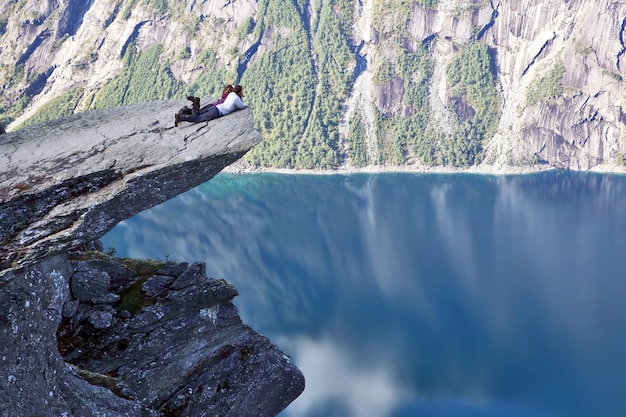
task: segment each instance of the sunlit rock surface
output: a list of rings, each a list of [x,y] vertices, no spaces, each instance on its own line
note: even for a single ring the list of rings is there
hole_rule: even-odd
[[[226,166],[237,160],[262,139],[255,129],[251,109],[246,109],[208,123],[182,123],[178,128],[174,128],[174,113],[187,102],[175,100],[166,102],[148,103],[122,108],[79,113],[68,118],[5,134],[0,137],[0,240],[0,265],[3,269],[18,266],[29,259],[37,259],[51,250],[60,250],[86,243],[98,238],[120,221],[177,195],[208,180]]]

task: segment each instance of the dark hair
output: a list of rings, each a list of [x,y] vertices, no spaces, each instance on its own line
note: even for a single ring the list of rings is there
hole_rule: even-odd
[[[228,84],[223,90],[222,94],[224,95],[228,95],[229,93],[233,91],[233,86],[230,84]]]
[[[233,90],[238,96],[243,97],[243,89],[241,85],[236,85]]]

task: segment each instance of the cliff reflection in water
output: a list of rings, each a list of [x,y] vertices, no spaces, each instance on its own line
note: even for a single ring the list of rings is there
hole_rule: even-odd
[[[291,353],[308,380],[305,392],[283,414],[290,417],[333,416],[371,417],[384,416],[626,416],[626,331],[624,256],[626,238],[626,177],[560,172],[510,177],[393,174],[341,176],[221,175],[202,186],[118,225],[103,240],[106,247],[115,247],[119,256],[171,258],[180,261],[206,260],[208,275],[229,279],[241,292],[236,301],[244,321]]]

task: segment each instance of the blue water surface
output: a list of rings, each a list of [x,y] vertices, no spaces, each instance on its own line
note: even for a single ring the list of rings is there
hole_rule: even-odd
[[[117,225],[103,240],[105,247],[115,247],[119,256],[206,262],[208,275],[229,280],[241,293],[235,300],[244,321],[269,338],[292,356],[306,377],[306,391],[280,415],[288,417],[322,417],[495,416],[527,417],[626,416],[626,176],[557,172],[518,176],[450,175],[418,174],[335,175],[221,174],[205,184]]]

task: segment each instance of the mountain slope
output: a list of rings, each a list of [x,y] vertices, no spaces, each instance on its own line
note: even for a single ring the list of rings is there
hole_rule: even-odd
[[[0,48],[2,91],[0,121],[14,129],[28,119],[35,121],[96,107],[108,107],[156,99],[181,98],[188,94],[216,96],[226,82],[241,82],[265,141],[246,157],[252,166],[320,169],[371,166],[474,166],[507,167],[539,164],[572,169],[616,168],[626,152],[626,127],[623,116],[626,3],[608,0],[486,1],[482,0],[358,1],[334,0],[279,2],[275,0],[195,1],[169,0],[13,1],[0,1]]]

